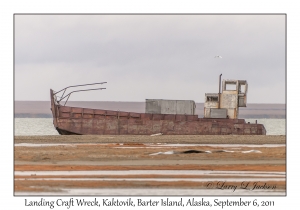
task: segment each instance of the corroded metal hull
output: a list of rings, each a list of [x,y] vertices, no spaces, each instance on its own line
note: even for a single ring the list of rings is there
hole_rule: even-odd
[[[56,103],[52,90],[50,90],[51,100],[51,108],[53,116],[53,123],[58,132],[62,135],[128,135],[149,135],[159,133],[163,133],[163,135],[247,135],[266,135],[266,130],[263,124],[247,124],[244,119],[222,119],[200,118],[196,115],[161,114],[157,114],[137,113],[96,109],[62,106]]]

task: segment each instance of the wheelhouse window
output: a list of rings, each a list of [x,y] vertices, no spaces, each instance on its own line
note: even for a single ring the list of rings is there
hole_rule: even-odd
[[[236,90],[236,84],[228,83],[227,83],[225,87],[225,90],[230,90],[228,91],[232,90]]]
[[[218,96],[207,96],[207,101],[211,101],[216,102],[218,101]]]

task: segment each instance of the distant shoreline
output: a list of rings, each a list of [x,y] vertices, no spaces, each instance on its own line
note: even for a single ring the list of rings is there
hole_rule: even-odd
[[[284,115],[240,115],[239,118],[242,119],[284,119],[287,117]],[[52,118],[52,115],[50,114],[39,114],[21,113],[16,113],[14,116],[14,118]],[[199,118],[200,118],[204,117],[199,115],[198,114]]]
[[[239,110],[239,118],[243,119],[261,119],[265,118],[270,119],[286,119],[286,104],[247,104],[247,107],[241,107]],[[145,102],[120,102],[98,101],[69,101],[67,105],[74,107],[83,107],[87,108],[96,109],[112,110],[129,112],[144,113],[145,111]],[[52,118],[52,114],[50,108],[50,101],[15,101],[14,106],[14,118]],[[201,118],[203,117],[204,103],[196,103],[196,108],[195,113]]]

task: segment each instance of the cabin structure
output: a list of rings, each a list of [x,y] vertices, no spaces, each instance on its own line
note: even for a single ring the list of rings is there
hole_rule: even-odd
[[[206,93],[205,95],[204,114],[204,118],[219,118],[238,119],[239,111],[239,107],[246,107],[247,101],[247,96],[248,84],[246,80],[222,80],[222,93],[219,87],[219,93]]]
[[[146,99],[145,113],[152,114],[174,114],[191,115],[195,115],[196,103],[192,100],[174,100],[154,99]]]

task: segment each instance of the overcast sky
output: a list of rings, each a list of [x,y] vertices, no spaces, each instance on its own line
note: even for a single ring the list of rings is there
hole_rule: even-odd
[[[106,87],[107,90],[76,93],[72,94],[69,100],[98,101],[143,101],[147,99],[175,99],[193,100],[197,102],[204,102],[204,93],[217,93],[219,74],[223,74],[222,79],[239,79],[248,81],[248,103],[285,103],[285,40],[285,15],[15,15],[15,84],[15,100],[49,100],[49,89],[59,90],[67,86],[81,84],[100,82],[107,82],[107,84],[88,88]],[[214,58],[220,54],[223,58]]]

